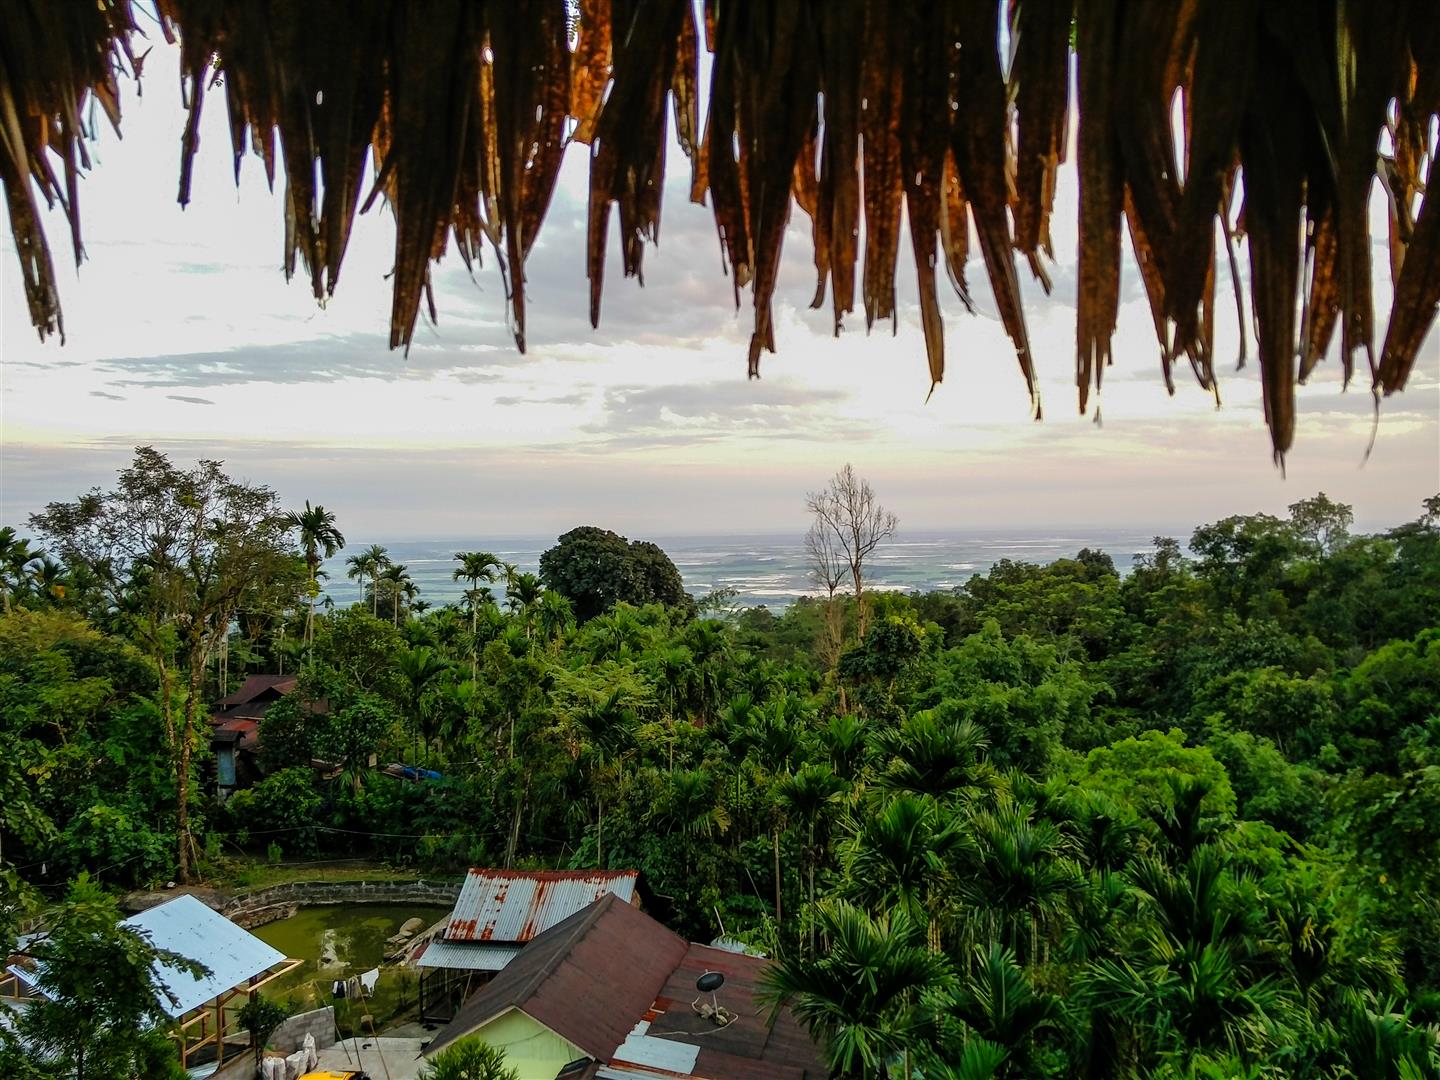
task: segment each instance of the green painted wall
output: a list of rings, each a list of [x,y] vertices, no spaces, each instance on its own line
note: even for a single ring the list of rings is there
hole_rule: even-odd
[[[517,1071],[519,1080],[553,1080],[563,1065],[588,1055],[522,1012],[512,1009],[472,1032],[493,1046],[504,1051],[507,1065]]]

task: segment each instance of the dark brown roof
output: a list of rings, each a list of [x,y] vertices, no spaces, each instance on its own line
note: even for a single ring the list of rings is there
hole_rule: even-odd
[[[770,961],[692,943],[677,968],[671,973],[654,1004],[648,1034],[701,1048],[692,1075],[710,1080],[810,1080],[828,1075],[812,1040],[786,1009],[770,1023],[770,1009],[756,1001],[757,980]],[[709,997],[696,991],[696,980],[707,971],[724,974],[725,982],[716,995],[719,1004],[737,1013],[737,1019],[721,1029],[698,1015],[692,1005],[697,999]]]
[[[297,676],[290,675],[258,674],[247,676],[241,687],[218,703],[220,708],[228,710],[232,707],[253,703],[259,700],[272,701],[293,691],[297,683]]]
[[[473,1030],[511,1007],[519,1009],[595,1059],[607,1061],[655,1000],[665,982],[686,955],[685,941],[611,892],[533,939],[490,983],[467,1001],[454,1018],[428,1046],[427,1055]]]

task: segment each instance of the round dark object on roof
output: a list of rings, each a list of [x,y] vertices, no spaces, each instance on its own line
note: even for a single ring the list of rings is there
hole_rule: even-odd
[[[705,972],[697,979],[696,984],[697,989],[703,992],[715,992],[726,982],[723,974],[719,972]]]

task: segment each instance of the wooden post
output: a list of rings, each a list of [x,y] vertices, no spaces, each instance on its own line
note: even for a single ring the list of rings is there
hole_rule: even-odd
[[[217,1071],[224,1059],[224,1018],[223,1014],[224,1004],[224,996],[218,996],[215,1000],[216,1022],[217,1027],[216,1034],[216,1061]]]

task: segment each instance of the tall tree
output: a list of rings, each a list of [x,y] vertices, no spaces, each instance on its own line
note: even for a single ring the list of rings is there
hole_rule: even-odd
[[[345,545],[345,538],[337,528],[335,515],[319,505],[312,507],[307,499],[304,511],[288,512],[284,518],[287,529],[297,531],[309,575],[307,615],[305,633],[306,645],[312,645],[315,601],[319,591],[318,578],[322,561],[331,557]]]
[[[413,583],[408,573],[408,567],[404,564],[388,563],[378,576],[376,586],[378,592],[378,582],[384,580],[390,588],[393,606],[393,625],[399,627],[401,603],[407,594],[407,586],[413,587]]]
[[[595,526],[581,526],[560,536],[555,546],[542,553],[539,563],[540,576],[547,588],[557,591],[571,601],[578,622],[587,622],[621,602],[641,606],[652,603],[682,607],[689,601],[679,571],[664,552],[653,543],[633,541]]]
[[[374,555],[368,549],[347,557],[346,562],[347,569],[346,573],[347,579],[358,582],[360,589],[360,602],[363,603],[365,584],[378,570]]]
[[[460,564],[452,573],[453,581],[465,580],[470,582],[470,589],[466,595],[470,599],[471,619],[471,638],[470,645],[472,670],[471,674],[472,680],[476,677],[478,665],[478,606],[475,601],[481,581],[492,583],[496,580],[496,573],[504,565],[493,553],[480,551],[455,552],[454,557]]]
[[[361,554],[367,566],[371,584],[372,604],[372,615],[378,617],[379,583],[381,576],[385,570],[391,566],[393,561],[389,556],[388,551],[385,547],[373,544]]]
[[[807,494],[807,508],[820,528],[833,538],[851,574],[858,612],[859,634],[863,639],[867,626],[867,612],[864,595],[864,563],[878,545],[893,535],[898,525],[897,516],[879,504],[870,483],[859,476],[848,462],[830,480],[825,489]]]
[[[826,954],[809,962],[784,954],[761,974],[761,997],[778,1008],[789,1005],[799,1022],[821,1043],[831,1075],[841,1080],[878,1080],[889,1075],[887,1065],[933,1034],[938,1019],[933,999],[953,978],[947,958],[927,947],[924,932],[900,908],[878,918],[842,901],[821,901],[817,910],[822,935],[830,944]]]
[[[807,573],[811,580],[825,591],[825,631],[822,639],[821,656],[829,672],[834,672],[843,648],[843,612],[838,601],[837,594],[849,568],[838,545],[835,532],[817,517],[812,523],[804,539]]]
[[[123,614],[159,669],[161,687],[161,713],[176,775],[177,863],[180,880],[190,881],[194,844],[190,825],[191,759],[201,720],[202,691],[207,662],[220,642],[226,638],[242,599],[286,578],[283,569],[294,558],[288,546],[286,519],[272,490],[231,480],[218,461],[202,460],[194,469],[179,470],[158,450],[141,446],[111,492],[93,489],[72,503],[52,503],[30,520],[69,566],[85,565],[106,590],[111,607]],[[183,710],[178,722],[173,708],[177,672],[186,677]]]

